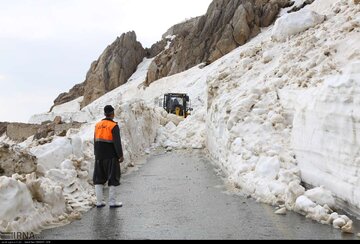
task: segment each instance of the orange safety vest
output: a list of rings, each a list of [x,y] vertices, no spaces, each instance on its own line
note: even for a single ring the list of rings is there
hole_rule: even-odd
[[[113,143],[113,137],[112,132],[113,128],[118,124],[116,122],[107,120],[103,120],[96,124],[95,131],[95,142],[100,142]]]

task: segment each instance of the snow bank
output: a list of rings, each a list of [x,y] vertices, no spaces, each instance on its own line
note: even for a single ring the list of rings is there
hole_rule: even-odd
[[[168,120],[164,127],[159,128],[156,140],[157,145],[169,149],[167,150],[178,149],[205,149],[205,140],[206,136],[205,125],[205,111],[197,111],[187,119],[181,122],[176,126],[172,120]]]
[[[83,101],[84,97],[83,96],[67,103],[56,106],[51,110],[55,113],[61,114],[62,113],[67,113],[76,112],[80,111],[81,103]]]
[[[298,109],[295,116],[292,140],[293,147],[298,157],[299,166],[302,172],[303,180],[315,186],[322,185],[329,189],[331,189],[336,196],[359,208],[360,208],[360,190],[358,189],[360,160],[359,153],[360,129],[360,62],[356,62],[349,65],[348,69],[342,75],[328,79],[322,87],[312,92],[309,100],[303,100],[303,106]]]
[[[65,137],[53,137],[46,145],[30,138],[18,146],[25,148],[37,157],[37,168],[33,174],[23,175],[15,175],[11,178],[4,178],[0,184],[4,189],[4,200],[1,205],[5,209],[1,216],[0,231],[29,231],[38,232],[45,228],[50,228],[69,223],[74,220],[81,218],[81,214],[92,208],[95,202],[94,188],[92,184],[92,178],[94,165],[93,138],[95,123],[103,118],[103,107],[108,104],[112,104],[115,108],[116,117],[115,121],[119,122],[125,157],[125,162],[122,166],[123,170],[134,163],[138,158],[143,156],[153,145],[160,125],[161,114],[153,107],[149,107],[143,100],[133,99],[123,100],[122,92],[126,91],[129,87],[124,87],[116,91],[118,95],[108,94],[89,105],[81,111],[76,111],[80,107],[75,107],[73,112],[71,107],[74,103],[78,103],[80,99],[56,108],[53,113],[46,113],[33,117],[34,121],[41,123],[56,116],[61,116],[63,120],[76,120],[81,117],[88,122],[78,129],[70,129]],[[145,80],[146,70],[143,66],[138,73],[131,78],[130,87],[137,87],[140,82]],[[15,204],[10,205],[11,201]]]
[[[321,23],[325,20],[325,16],[319,14],[313,11],[306,9],[302,9],[302,10],[283,16],[276,21],[274,27],[273,26],[272,38],[277,41],[285,41],[289,37],[304,31],[316,25]]]
[[[356,92],[333,90],[332,95],[339,94],[341,98],[331,100],[333,104],[340,105],[337,109],[317,105],[325,98],[319,94],[326,78],[339,75],[351,62],[359,59],[360,38],[356,21],[360,9],[347,1],[340,1],[323,9],[316,5],[329,18],[323,23],[323,17],[313,19],[310,30],[302,32],[309,27],[306,22],[302,22],[303,15],[290,14],[282,17],[289,20],[288,24],[279,21],[271,34],[271,28],[225,57],[229,60],[233,60],[233,64],[219,70],[217,74],[208,77],[208,109],[206,129],[207,134],[206,145],[211,155],[219,164],[233,184],[245,194],[263,202],[278,206],[277,213],[283,214],[285,210],[293,210],[322,223],[331,224],[345,232],[351,232],[352,221],[347,218],[342,218],[333,213],[335,205],[333,195],[329,192],[343,191],[341,197],[357,195],[356,191],[352,194],[353,188],[345,187],[345,182],[336,180],[342,177],[348,182],[357,178],[343,163],[346,155],[359,146],[351,134],[359,130],[358,126],[354,127],[350,118],[345,118],[341,115],[350,112],[340,103],[352,103],[352,99],[356,101]],[[308,183],[314,182],[313,186],[326,186],[309,192],[301,184],[302,180]],[[303,13],[309,13],[304,20],[312,19],[315,15],[310,4]],[[326,123],[326,132],[337,131],[328,136],[320,131],[318,126]],[[274,42],[272,36],[286,39],[296,33],[288,42]],[[314,145],[326,147],[327,151],[314,149]],[[329,167],[329,162],[335,162],[339,164],[337,168]],[[313,106],[306,101],[317,101],[315,112]],[[223,59],[212,64],[222,67]],[[349,84],[347,88],[357,91],[354,84]],[[301,147],[291,147],[291,137],[295,143]],[[333,116],[324,117],[320,115],[329,113]],[[339,122],[331,118],[339,115]],[[340,140],[335,143],[337,136],[341,133]],[[356,114],[357,109],[353,109],[351,113]],[[294,26],[300,27],[294,32]],[[325,173],[329,173],[328,182]],[[307,165],[304,169],[300,164]],[[317,141],[315,145],[310,140]],[[345,149],[340,145],[345,143]],[[317,165],[318,171],[312,165]],[[304,103],[306,108],[301,110]]]
[[[130,163],[135,161],[145,153],[149,148],[153,147],[157,133],[157,131],[160,125],[160,115],[156,111],[156,109],[148,106],[141,100],[134,100],[123,103],[115,112],[115,113],[119,114],[119,121],[124,151],[124,155],[127,163]]]
[[[6,177],[0,177],[0,198],[1,202],[0,217],[0,231],[7,232],[17,231],[24,232],[37,232],[50,224],[54,225],[59,224],[60,221],[51,214],[51,211],[56,212],[57,207],[49,205],[38,204],[33,201],[33,195],[31,194],[27,185],[15,179]],[[50,197],[55,194],[49,194]],[[55,197],[52,201],[57,200]],[[61,188],[59,192],[61,196]]]
[[[89,119],[89,114],[83,111],[79,111],[75,112],[65,112],[61,113],[55,112],[46,113],[33,115],[29,120],[29,123],[34,124],[40,124],[47,121],[54,121],[55,118],[59,116],[61,117],[63,122],[68,123],[77,122],[84,123],[91,122],[91,116]]]
[[[93,144],[93,134],[96,121],[84,125],[79,129],[70,129],[65,137],[56,137],[50,142],[42,146],[36,141],[28,140],[20,145],[31,151],[37,158],[38,167],[33,174],[25,175],[15,175],[11,178],[0,178],[0,191],[3,199],[1,206],[3,210],[0,214],[0,231],[29,231],[38,232],[45,228],[49,228],[69,223],[73,220],[81,218],[81,214],[92,208],[95,202],[94,190],[92,184],[92,178],[94,165]],[[134,162],[153,146],[160,122],[160,117],[154,108],[150,108],[141,100],[134,100],[127,102],[112,100],[110,104],[117,104],[115,110],[116,116],[115,120],[119,122],[123,145],[125,162],[122,166],[123,170]],[[91,113],[97,111],[102,100],[97,102],[87,108],[90,118],[92,117]]]
[[[69,123],[74,122],[78,122],[83,123],[92,121],[90,116],[89,118],[89,114],[83,111],[82,112],[80,108],[82,100],[83,102],[84,97],[82,96],[72,101],[53,107],[52,112],[45,113],[33,115],[29,120],[29,123],[38,124],[40,124],[47,121],[53,121],[56,117],[60,116],[61,117],[63,122]]]
[[[2,222],[3,228],[8,226],[4,226],[4,222],[13,221],[16,217],[24,215],[31,215],[35,209],[33,205],[32,197],[27,188],[26,185],[10,178],[4,177],[0,177],[0,190],[1,194],[0,194],[2,205],[0,212],[0,218]]]
[[[291,130],[291,122],[286,119],[283,113],[283,109],[277,95],[276,91],[270,89],[263,83],[257,83],[250,80],[241,82],[237,82],[238,74],[228,73],[228,86],[222,85],[223,81],[216,76],[209,83],[209,92],[208,99],[212,100],[207,119],[207,147],[212,155],[229,175],[230,180],[245,193],[260,201],[274,205],[284,204],[292,205],[298,196],[288,193],[291,183],[301,184],[300,170],[295,165],[296,161],[292,152],[288,147]],[[219,87],[217,91],[218,97],[214,98],[213,91],[214,87]]]
[[[73,148],[70,139],[66,138],[58,137],[49,144],[38,146],[31,149],[30,152],[36,156],[38,160],[38,170],[43,173],[47,170],[52,169],[59,167],[62,162],[73,153]]]

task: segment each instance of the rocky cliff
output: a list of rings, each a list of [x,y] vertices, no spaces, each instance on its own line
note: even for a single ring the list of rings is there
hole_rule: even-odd
[[[54,106],[56,106],[70,101],[84,95],[84,99],[81,105],[83,107],[110,91],[127,82],[131,75],[135,72],[138,65],[146,55],[146,51],[137,40],[135,32],[131,32],[125,33],[116,39],[115,42],[108,46],[98,60],[93,62],[86,76],[86,80],[82,83],[77,85],[68,92],[60,95],[54,102]]]
[[[83,82],[83,83],[75,85],[73,88],[71,88],[69,92],[66,92],[61,94],[54,100],[54,104],[50,110],[51,112],[53,108],[53,107],[65,103],[72,101],[79,97],[84,95],[85,86],[85,82]]]
[[[192,23],[193,27],[189,24],[190,28],[177,34],[176,39],[172,42],[171,46],[156,58],[151,65],[147,78],[147,85],[158,79],[184,71],[202,62],[211,63],[233,50],[239,46],[244,44],[251,38],[257,35],[260,31],[260,27],[266,27],[273,23],[281,8],[289,6],[294,3],[287,0],[214,0],[209,7],[207,13]]]
[[[169,36],[178,35],[180,35],[185,32],[191,32],[193,29],[198,23],[201,18],[201,16],[199,17],[193,18],[185,21],[181,23],[175,25],[168,29],[167,32],[164,33],[162,37],[164,39]]]
[[[148,85],[158,79],[184,71],[202,62],[211,63],[243,44],[260,32],[260,27],[267,27],[274,21],[281,8],[289,6],[293,3],[288,0],[214,0],[210,5],[206,14],[202,16],[188,20],[173,26],[163,35],[163,39],[155,44],[150,48],[144,49],[141,44],[137,41],[135,32],[129,32],[121,35],[114,43],[107,47],[97,61],[93,62],[84,82],[73,87],[69,92],[60,94],[56,99],[53,107],[73,100],[83,95],[85,97],[80,107],[84,107],[103,95],[127,82],[131,75],[135,72],[138,65],[145,57],[151,58],[156,57],[150,66],[146,81]],[[168,36],[176,36],[169,48],[165,48],[170,40]]]

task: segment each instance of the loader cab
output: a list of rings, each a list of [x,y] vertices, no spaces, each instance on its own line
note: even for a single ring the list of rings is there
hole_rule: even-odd
[[[187,94],[175,93],[169,93],[164,95],[163,106],[164,109],[169,113],[186,118],[190,115],[190,111],[192,111],[190,100],[189,96]]]

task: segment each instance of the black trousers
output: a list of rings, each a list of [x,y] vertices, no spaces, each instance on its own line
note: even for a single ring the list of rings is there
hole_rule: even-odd
[[[104,185],[107,181],[109,186],[119,186],[120,184],[121,171],[120,164],[117,158],[112,158],[114,159],[99,160],[95,160],[95,166],[94,170],[93,181],[95,185]]]

